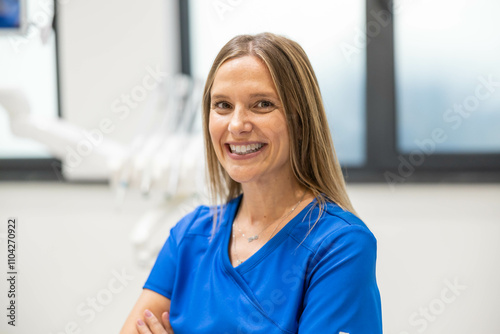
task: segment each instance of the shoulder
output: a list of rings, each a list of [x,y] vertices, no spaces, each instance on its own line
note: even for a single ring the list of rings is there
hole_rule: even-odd
[[[186,235],[210,235],[212,218],[211,210],[209,206],[204,205],[200,205],[180,219],[177,223],[171,230],[171,234],[179,243]]]
[[[374,235],[364,222],[354,214],[341,208],[336,204],[332,202],[327,202],[322,209],[321,215],[318,220],[320,212],[319,204],[316,202],[309,208],[304,209],[309,210],[297,224],[291,233],[291,237],[297,241],[300,247],[304,247],[315,253],[322,250],[329,250],[338,246],[350,246],[361,249],[376,249],[376,239]]]

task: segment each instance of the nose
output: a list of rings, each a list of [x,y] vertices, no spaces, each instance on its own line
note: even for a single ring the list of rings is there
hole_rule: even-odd
[[[231,118],[228,125],[228,131],[235,135],[241,135],[246,133],[250,133],[252,130],[252,124],[249,116],[249,112],[245,107],[237,106],[231,114]]]

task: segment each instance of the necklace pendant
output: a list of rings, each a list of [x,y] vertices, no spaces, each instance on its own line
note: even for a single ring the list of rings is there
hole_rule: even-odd
[[[247,238],[247,239],[249,243],[253,241],[258,239],[258,235],[254,235],[256,236],[253,236],[249,238]]]
[[[243,262],[242,261],[238,259],[236,260],[237,264],[238,265],[239,265]]]

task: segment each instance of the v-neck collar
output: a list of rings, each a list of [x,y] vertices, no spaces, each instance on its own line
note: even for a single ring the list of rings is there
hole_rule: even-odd
[[[239,265],[235,267],[231,264],[229,257],[229,243],[232,227],[236,214],[241,203],[242,195],[240,195],[232,201],[226,206],[227,210],[222,224],[223,239],[221,252],[223,265],[229,273],[237,273],[242,274],[250,270],[264,259],[269,254],[273,251],[289,236],[289,232],[294,228],[297,223],[301,222],[311,207],[316,201],[316,199],[314,199],[305,207],[277,233],[249,258]]]

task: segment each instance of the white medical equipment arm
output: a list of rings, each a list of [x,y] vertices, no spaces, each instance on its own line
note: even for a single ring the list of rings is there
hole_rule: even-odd
[[[83,129],[72,124],[60,118],[48,118],[36,117],[30,113],[30,105],[28,99],[20,89],[0,87],[0,104],[9,115],[10,125],[12,133],[18,136],[33,139],[40,143],[44,144],[52,154],[63,161],[63,165],[66,164],[66,159],[68,151],[68,147],[76,147],[84,141],[88,140],[89,133]],[[106,166],[111,160],[115,163],[124,157],[127,151],[126,147],[108,138],[103,137],[101,142],[93,147],[93,160]]]

